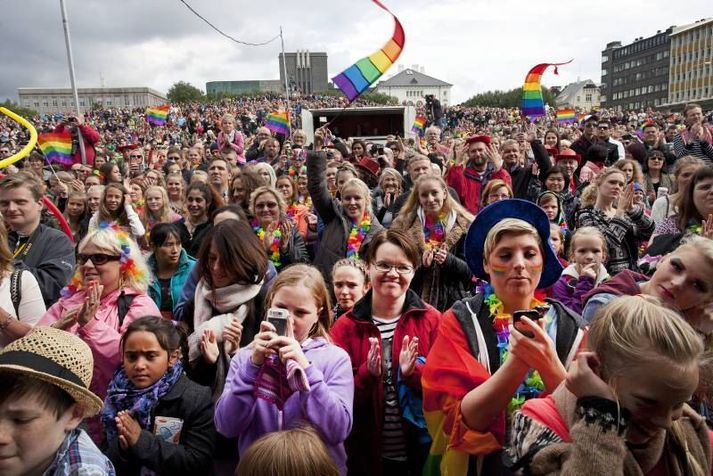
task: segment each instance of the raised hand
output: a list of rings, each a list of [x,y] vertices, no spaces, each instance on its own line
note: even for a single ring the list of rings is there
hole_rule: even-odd
[[[611,400],[617,400],[610,386],[599,377],[592,368],[597,369],[599,366],[599,360],[596,353],[583,351],[571,362],[566,377],[565,384],[568,390],[574,394],[577,398],[592,396],[604,398]]]
[[[217,338],[213,330],[206,329],[203,333],[200,344],[200,350],[203,357],[206,362],[210,364],[214,364],[218,360],[219,354],[219,350],[217,342]]]
[[[382,357],[380,344],[378,338],[374,337],[369,337],[370,347],[367,358],[367,369],[372,376],[378,377],[382,375]]]
[[[399,362],[401,373],[404,377],[410,376],[414,371],[416,367],[416,360],[418,353],[418,337],[414,337],[410,339],[408,335],[405,335],[402,344],[401,351],[399,357]]]

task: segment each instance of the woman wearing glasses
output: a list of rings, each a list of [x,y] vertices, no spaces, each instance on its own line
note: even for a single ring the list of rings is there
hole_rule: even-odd
[[[644,168],[644,177],[646,189],[645,192],[648,203],[651,204],[656,200],[660,188],[666,188],[666,193],[662,194],[673,193],[674,181],[670,174],[666,173],[664,169],[665,161],[664,153],[656,150],[652,150],[647,153],[646,164]]]
[[[364,256],[372,288],[353,308],[336,322],[331,332],[334,342],[346,350],[351,358],[355,381],[354,422],[351,434],[346,443],[350,474],[420,474],[428,449],[428,441],[420,405],[421,385],[421,369],[436,337],[441,313],[422,301],[418,294],[408,288],[422,260],[422,254],[417,244],[407,234],[394,230],[382,230],[374,236]],[[404,409],[400,403],[399,394],[405,394],[413,404]]]
[[[60,299],[44,315],[38,325],[50,325],[78,335],[91,347],[94,358],[94,375],[91,390],[103,398],[112,375],[121,363],[120,346],[121,335],[132,321],[140,317],[159,314],[159,309],[147,293],[150,276],[147,266],[135,241],[120,227],[103,223],[97,229],[89,233],[79,245],[76,272],[69,285],[62,290]]]

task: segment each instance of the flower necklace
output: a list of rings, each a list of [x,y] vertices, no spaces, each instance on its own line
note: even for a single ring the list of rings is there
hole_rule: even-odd
[[[353,223],[348,236],[347,243],[347,249],[346,258],[359,259],[359,251],[364,239],[368,233],[371,227],[371,218],[368,213],[365,211],[358,223]]]
[[[293,202],[289,204],[287,208],[286,213],[291,219],[294,219],[300,207],[298,203]]]
[[[493,316],[493,324],[497,338],[497,344],[500,360],[500,367],[504,364],[508,357],[509,331],[509,327],[512,323],[512,316],[504,312],[504,306],[500,298],[498,298],[490,284],[486,284],[484,288],[484,302],[488,307],[491,316]],[[510,402],[508,406],[508,415],[521,407],[527,399],[536,397],[544,391],[545,387],[541,377],[537,371],[533,370],[528,372],[528,374],[524,381],[517,389],[515,395]],[[529,308],[543,310],[549,306],[535,297],[533,297]],[[545,314],[546,323],[549,323],[552,319]]]
[[[424,234],[424,240],[427,249],[436,250],[445,239],[445,226],[447,218],[447,214],[444,212],[438,216],[437,222],[429,215],[425,215]]]
[[[702,234],[703,228],[702,224],[698,223],[696,223],[692,220],[690,220],[687,229],[688,232],[700,235]]]
[[[268,256],[276,268],[281,268],[280,253],[280,248],[282,233],[278,226],[276,229],[272,231],[272,240],[270,245],[269,256]],[[252,225],[253,229],[260,241],[264,243],[266,231],[259,223],[257,219],[252,219]]]

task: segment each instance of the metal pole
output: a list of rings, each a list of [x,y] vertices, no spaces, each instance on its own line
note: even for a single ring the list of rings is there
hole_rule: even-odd
[[[282,27],[280,25],[280,33],[282,53],[282,59],[284,75],[284,79],[286,94],[286,98],[288,114],[288,124],[290,136],[291,138],[292,130],[291,126],[292,118],[292,113],[290,105],[290,93],[288,79],[288,74],[286,68],[286,58],[284,44],[284,40],[282,31]]]
[[[74,67],[73,57],[71,45],[69,27],[65,4],[64,0],[60,0],[61,13],[67,53],[71,88],[72,88],[78,121],[82,117],[81,112],[77,87],[76,87]],[[78,125],[77,126],[77,133],[82,162],[83,165],[86,165],[86,153],[82,135]]]

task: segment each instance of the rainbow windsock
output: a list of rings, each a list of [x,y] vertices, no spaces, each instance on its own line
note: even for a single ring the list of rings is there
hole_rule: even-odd
[[[541,78],[547,68],[551,66],[555,66],[554,73],[558,74],[557,66],[568,64],[573,60],[563,63],[555,63],[557,64],[547,63],[539,64],[532,68],[527,75],[525,81],[523,88],[522,109],[522,115],[529,117],[537,117],[545,115],[544,101],[541,89]]]
[[[270,130],[276,134],[280,134],[286,137],[290,136],[289,135],[289,120],[287,111],[278,111],[270,113],[267,117],[267,120],[265,126]]]
[[[390,66],[397,60],[403,49],[405,41],[405,35],[401,24],[396,16],[378,0],[371,0],[377,5],[393,16],[395,24],[394,34],[387,44],[375,53],[358,61],[333,78],[333,82],[345,95],[351,104],[352,102],[387,71]]]
[[[567,109],[561,109],[557,110],[556,115],[556,119],[558,123],[572,123],[576,122],[577,118],[576,117],[576,113],[574,109],[569,108]]]
[[[73,164],[72,155],[72,139],[71,132],[67,131],[65,132],[58,132],[39,134],[38,141],[40,148],[48,161],[56,162],[62,165],[70,166]]]
[[[163,106],[150,107],[146,109],[146,119],[148,123],[158,126],[162,126],[165,125],[169,109],[169,105],[161,105]]]
[[[420,137],[424,135],[425,129],[425,125],[427,121],[426,116],[422,115],[417,115],[412,126],[411,131],[413,133]]]

